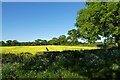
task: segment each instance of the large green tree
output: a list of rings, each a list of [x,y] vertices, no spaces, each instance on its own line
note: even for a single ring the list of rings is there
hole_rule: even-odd
[[[111,39],[111,37],[116,40],[115,41],[120,47],[120,2],[87,2],[86,4],[87,8],[81,9],[83,10],[78,11],[78,15],[76,21],[75,26],[77,26],[80,36],[81,34],[80,38],[83,38],[88,40],[88,42],[94,42],[99,39],[101,39],[101,37],[99,36],[105,37],[107,39]]]

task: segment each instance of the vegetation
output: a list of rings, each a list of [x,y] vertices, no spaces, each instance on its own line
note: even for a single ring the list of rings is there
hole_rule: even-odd
[[[106,38],[105,42],[106,42],[110,39],[113,42],[112,40],[114,40],[118,47],[119,45],[120,47],[120,2],[114,2],[116,3],[110,2],[88,2],[86,3],[87,7],[88,8],[83,9],[79,11],[78,10],[78,15],[76,20],[76,24],[75,24],[77,27],[77,29],[80,35],[79,37],[84,39],[88,39],[86,40],[91,43],[91,42],[95,42],[96,40],[101,39],[100,35],[101,36]]]
[[[33,55],[30,53],[12,54],[2,54],[2,69],[3,79],[8,78],[14,79],[23,78],[77,78],[89,80],[101,78],[101,79],[106,78],[111,80],[120,78],[120,49],[114,48],[116,49],[109,49],[106,51],[103,49],[97,50],[90,50],[72,51],[53,52],[44,52],[41,56],[41,53],[36,53],[38,54]]]
[[[2,48],[2,53],[7,54],[11,53],[18,54],[23,53],[21,52],[25,53],[23,52],[28,52],[34,54],[36,54],[38,52],[48,52],[49,50],[49,52],[53,51],[57,51],[70,50],[85,50],[98,49],[98,47],[84,46],[57,46],[51,45],[53,46],[49,45],[46,45],[48,46],[8,46],[0,47],[1,50]]]
[[[87,80],[89,80],[101,78],[106,78],[111,80],[116,79],[120,79],[120,2],[113,2],[115,3],[107,2],[86,2],[87,7],[83,9],[78,11],[78,16],[77,16],[75,25],[78,29],[73,29],[68,31],[68,36],[62,35],[61,34],[58,38],[54,37],[50,40],[49,41],[45,40],[38,39],[33,42],[19,42],[16,40],[1,41],[0,44],[2,45],[1,49],[2,49],[1,55],[2,54],[2,66],[2,75],[3,79],[8,78],[14,79],[23,78],[79,78]],[[103,37],[105,38],[104,43],[96,43],[96,41],[102,38]],[[82,44],[78,39],[82,39],[87,41],[88,42]],[[102,47],[100,49],[96,49],[98,48],[96,46]],[[80,45],[85,45],[86,47],[82,46],[80,48]],[[89,45],[90,46],[92,45],[95,47],[88,47]],[[46,45],[50,45],[51,46],[46,46]],[[55,45],[59,45],[60,46],[55,46]]]
[[[82,43],[77,41],[77,43],[75,44],[76,43],[72,41],[70,37],[70,36],[66,38],[66,36],[64,35],[62,35],[57,38],[55,37],[48,41],[46,40],[38,39],[32,42],[20,42],[16,40],[10,40],[4,41],[0,41],[0,46],[33,46],[44,45],[78,45]]]

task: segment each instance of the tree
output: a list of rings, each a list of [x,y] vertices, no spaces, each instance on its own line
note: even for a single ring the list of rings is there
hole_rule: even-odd
[[[41,45],[47,45],[47,43],[48,45],[47,40],[42,40],[41,43]]]
[[[69,30],[68,33],[69,36],[66,38],[73,44],[77,44],[78,42],[78,37],[79,35],[77,30],[75,29],[71,29],[73,30]]]
[[[7,46],[12,46],[12,40],[7,40],[6,43]]]
[[[60,45],[65,45],[67,41],[66,36],[64,35],[60,35],[62,36],[59,36],[58,40]]]
[[[58,39],[55,37],[53,37],[50,41],[49,39],[49,44],[54,45],[58,45],[59,43],[58,44]]]
[[[88,42],[92,43],[90,42],[95,42],[97,40],[102,38],[100,36],[106,37],[107,39],[114,38],[116,43],[120,46],[120,2],[113,2],[115,3],[111,2],[88,2],[86,3],[87,7],[88,8],[81,9],[83,10],[78,11],[78,15],[76,20],[75,27],[76,25],[78,29],[81,36],[79,37],[87,39],[88,41]]]
[[[19,46],[19,42],[17,40],[13,40],[12,42],[12,46]]]
[[[0,41],[0,46],[5,46],[5,42],[4,41]]]
[[[42,41],[41,39],[37,39],[36,41],[35,39],[35,44],[38,45],[40,45]]]

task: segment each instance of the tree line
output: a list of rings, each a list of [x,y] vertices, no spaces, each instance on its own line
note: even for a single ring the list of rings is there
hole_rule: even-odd
[[[32,46],[45,45],[77,45],[82,43],[78,41],[77,37],[73,36],[75,34],[72,34],[72,30],[71,32],[70,30],[68,34],[71,34],[67,37],[64,35],[59,36],[58,38],[54,37],[50,40],[46,41],[48,40],[37,39],[31,42],[20,42],[16,40],[10,40],[4,41],[0,41],[0,45],[5,46]]]

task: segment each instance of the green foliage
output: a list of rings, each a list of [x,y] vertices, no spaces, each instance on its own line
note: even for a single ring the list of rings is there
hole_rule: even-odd
[[[59,35],[58,41],[60,45],[64,45],[67,44],[67,40],[65,35],[61,35],[60,37]]]
[[[69,40],[71,44],[74,45],[78,44],[78,38],[79,34],[77,30],[75,29],[71,29],[73,30],[69,30],[68,33],[69,36],[67,38],[68,42]]]
[[[2,73],[3,78],[10,78],[14,79],[21,78],[77,78],[84,79],[89,80],[87,79],[93,80],[91,79],[106,78],[112,79],[116,78],[120,78],[120,49],[116,48],[110,48],[112,49],[103,50],[105,49],[93,50],[74,51],[52,52],[46,52],[41,55],[41,53],[37,53],[36,55],[33,55],[29,53],[22,53],[18,55],[7,54],[3,54],[2,63]]]
[[[2,78],[5,79],[3,78],[14,79],[12,80],[19,78],[19,76],[18,75],[22,73],[21,64],[19,63],[15,63],[17,62],[11,64],[11,63],[2,64]],[[16,74],[17,73],[19,74]]]
[[[55,36],[54,39],[53,37],[50,41],[49,39],[49,44],[54,45],[59,45],[58,40]]]
[[[41,39],[37,39],[36,41],[35,39],[35,45],[40,45],[42,41]]]
[[[84,38],[88,40],[88,42],[92,43],[90,42],[94,42],[99,39],[100,39],[100,36],[106,37],[108,39],[112,36],[114,38],[115,38],[116,43],[120,44],[119,43],[118,41],[120,40],[120,9],[119,5],[120,7],[120,2],[114,2],[116,3],[110,2],[94,2],[90,3],[88,1],[86,5],[88,6],[88,7],[79,11],[78,10],[78,15],[76,20],[76,24],[75,24],[77,27],[79,31],[79,33],[81,36],[79,37]]]

